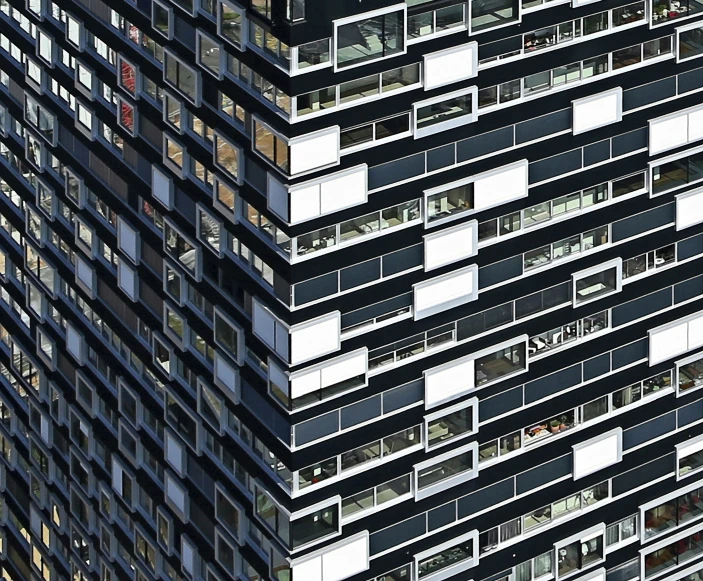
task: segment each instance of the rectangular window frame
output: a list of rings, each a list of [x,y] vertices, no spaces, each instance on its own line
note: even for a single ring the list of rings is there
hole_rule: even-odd
[[[436,456],[428,460],[418,463],[413,466],[413,479],[412,483],[416,502],[478,477],[478,442],[475,441]],[[472,467],[455,475],[441,480],[422,489],[418,487],[419,472],[438,463],[461,455],[468,452],[472,453]]]

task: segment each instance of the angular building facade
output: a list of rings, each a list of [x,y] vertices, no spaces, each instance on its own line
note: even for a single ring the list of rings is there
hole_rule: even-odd
[[[703,2],[687,0],[250,0],[0,0],[0,568],[9,581],[567,581],[699,581],[703,574],[703,58]]]

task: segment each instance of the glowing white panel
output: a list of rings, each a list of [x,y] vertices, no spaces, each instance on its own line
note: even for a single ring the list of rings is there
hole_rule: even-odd
[[[456,362],[452,362],[424,372],[425,385],[425,407],[430,408],[457,398],[471,391],[474,387],[474,359],[463,359]]]
[[[699,437],[695,437],[692,441],[683,443],[676,446],[678,458],[682,458],[700,451],[703,450],[703,440]]]
[[[703,345],[703,316],[688,320],[688,342],[687,349],[690,350],[694,349]]]
[[[320,184],[320,194],[321,200],[320,205],[321,213],[326,214],[356,205],[365,203],[367,199],[367,167],[364,165],[354,169],[352,172],[345,172],[338,177],[330,180],[324,181]]]
[[[289,147],[290,174],[294,175],[310,171],[339,163],[340,157],[340,126],[334,126],[323,130],[289,140]]]
[[[688,117],[688,141],[691,142],[696,140],[703,139],[703,108],[689,112]]]
[[[653,330],[649,332],[649,365],[651,366],[687,351],[688,349],[688,322],[683,322],[658,330]]]
[[[321,373],[319,369],[299,376],[292,376],[290,381],[291,387],[291,397],[294,398],[300,397],[317,391],[321,389]]]
[[[503,204],[524,197],[528,196],[528,163],[526,159],[477,176],[474,182],[474,207],[477,211]]]
[[[414,318],[417,320],[475,300],[478,295],[478,265],[471,265],[461,269],[414,285]]]
[[[616,87],[616,88],[600,93],[576,100],[572,102],[573,110],[572,127],[574,136],[594,129],[618,122],[622,119],[622,87]]]
[[[338,350],[340,346],[341,336],[341,314],[337,311],[292,327],[290,331],[290,364],[295,365]]]
[[[350,358],[343,358],[342,360],[325,367],[321,368],[321,383],[323,388],[327,387],[366,373],[367,363],[366,349]]]
[[[622,428],[616,428],[616,429],[586,441],[573,446],[573,475],[574,481],[621,461],[622,457]]]
[[[681,230],[686,228],[703,222],[703,188],[699,188],[676,196],[676,229]]]
[[[473,256],[477,253],[478,233],[478,223],[475,219],[474,220],[424,236],[424,258],[425,270],[428,271]]]
[[[352,542],[322,554],[322,581],[339,581],[356,574],[366,571],[369,567],[369,554],[368,537],[365,536]]]
[[[649,151],[650,155],[655,154],[684,145],[688,142],[688,117],[686,113],[670,116],[649,121]]]
[[[320,215],[321,210],[320,205],[320,189],[319,184],[305,185],[299,188],[290,190],[290,222],[293,224],[314,218]]]
[[[298,564],[294,564],[292,567],[292,581],[323,581],[322,574],[322,556],[318,556],[314,558]]]
[[[424,55],[424,89],[428,90],[471,78],[477,75],[478,61],[478,44],[474,41],[461,46]]]

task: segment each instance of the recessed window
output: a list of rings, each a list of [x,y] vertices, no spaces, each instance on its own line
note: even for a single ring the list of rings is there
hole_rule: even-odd
[[[478,358],[475,361],[475,385],[479,386],[516,373],[523,371],[527,368],[526,357],[526,346],[523,341],[515,345],[501,349]]]
[[[458,94],[456,93],[432,100],[414,104],[415,120],[415,134],[416,138],[461,126],[475,121],[476,116],[475,109],[475,90],[469,89]]]
[[[172,38],[172,21],[173,13],[171,7],[161,4],[160,2],[154,1],[152,5],[152,26],[167,38]]]
[[[471,32],[474,33],[481,31],[506,25],[517,21],[519,17],[519,1],[513,0],[472,0],[471,5]]]
[[[682,61],[698,57],[703,55],[703,26],[697,26],[696,28],[680,31],[678,39],[678,55],[679,61]]]
[[[325,39],[304,44],[297,47],[297,66],[298,70],[302,70],[329,63],[330,59],[330,38]]]
[[[439,220],[449,216],[473,210],[474,206],[474,192],[473,183],[469,183],[427,196],[427,217],[428,223]]]
[[[475,405],[470,405],[462,404],[459,409],[453,408],[434,414],[426,419],[427,438],[426,439],[428,448],[433,448],[461,437],[469,435],[475,431]]]
[[[604,542],[603,535],[599,534],[593,538],[586,540],[578,540],[557,549],[557,562],[558,574],[560,578],[590,566],[603,560],[604,556]]]
[[[703,3],[698,0],[677,0],[670,2],[659,0],[652,1],[651,17],[652,27],[669,23],[675,19],[689,18],[703,12]]]
[[[288,174],[289,168],[289,150],[287,142],[281,137],[274,133],[267,127],[261,123],[255,120],[254,123],[254,146],[257,152],[273,163],[284,172]]]
[[[405,10],[397,10],[399,11],[378,15],[346,24],[339,24],[336,29],[336,59],[338,68],[344,68],[353,66],[403,53],[405,49]]]
[[[476,537],[473,535],[462,541],[445,548],[427,557],[420,558],[417,565],[418,579],[423,579],[448,567],[456,568],[456,566],[466,561],[470,561],[474,556]],[[452,574],[456,572],[452,570]]]
[[[433,459],[421,463],[415,466],[416,484],[416,498],[422,498],[430,495],[475,477],[477,473],[476,469],[477,452],[475,444],[471,444],[461,449],[446,453]]]
[[[177,89],[192,102],[197,106],[199,105],[199,99],[200,73],[180,60],[180,59],[168,51],[164,51],[164,80]]]
[[[618,258],[616,261],[612,261],[607,265],[600,265],[573,275],[574,287],[574,307],[600,298],[611,293],[620,291],[622,287],[622,261]]]

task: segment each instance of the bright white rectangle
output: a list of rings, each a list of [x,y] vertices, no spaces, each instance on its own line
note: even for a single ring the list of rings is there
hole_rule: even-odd
[[[699,188],[676,196],[676,229],[681,230],[686,228],[703,222],[703,188]]]
[[[291,327],[290,338],[290,364],[295,365],[337,350],[340,346],[340,323],[341,319],[339,311],[312,321]]]
[[[449,364],[433,369],[427,370],[424,375],[425,381],[425,407],[430,408],[442,403],[450,401],[470,392],[474,387],[474,359],[466,359],[453,364]]]
[[[293,224],[314,218],[320,215],[321,211],[320,200],[320,187],[318,183],[301,187],[290,191],[290,220]]]
[[[295,175],[339,163],[340,155],[340,129],[338,125],[311,134],[292,139],[289,143],[290,174]]]
[[[369,558],[368,537],[365,536],[331,551],[322,554],[322,581],[340,581],[351,576],[367,570],[369,566]]]
[[[651,366],[666,360],[679,354],[684,353],[688,350],[688,326],[687,322],[683,322],[659,331],[655,330],[649,332],[649,365]]]
[[[689,320],[688,325],[688,341],[687,350],[691,350],[703,345],[703,316],[699,316],[699,317]]]
[[[475,300],[478,294],[477,265],[471,265],[465,268],[414,285],[414,318],[417,320],[462,304]]]
[[[292,566],[292,581],[323,581],[322,572],[322,557],[320,556]]]
[[[291,398],[294,399],[317,391],[321,389],[321,374],[319,369],[300,376],[292,377],[290,382],[291,386]]]
[[[342,176],[320,183],[321,195],[320,209],[322,215],[367,202],[367,170],[366,166],[360,166],[356,171],[342,175]]]
[[[703,108],[693,111],[688,114],[688,141],[690,142],[701,139],[703,138]]]
[[[528,167],[527,160],[522,160],[514,164],[508,165],[477,176],[474,182],[474,209],[477,211],[503,204],[524,197],[528,196]]]
[[[461,46],[424,55],[424,89],[429,90],[476,76],[478,61],[478,44],[474,41]]]
[[[614,123],[619,122],[622,118],[622,87],[617,87],[608,91],[573,101],[572,103],[573,111],[572,124],[573,134],[576,135]]]
[[[344,359],[327,367],[321,368],[321,384],[322,388],[328,387],[357,376],[366,374],[366,350],[351,358]]]
[[[425,270],[429,271],[466,258],[473,256],[477,253],[478,223],[475,219],[455,227],[446,229],[424,236],[424,257]]]
[[[652,155],[684,145],[688,142],[688,115],[685,113],[672,117],[668,117],[661,119],[657,119],[649,121],[649,153]]]
[[[576,480],[619,462],[622,458],[622,428],[616,428],[616,429],[586,441],[573,446],[573,478]]]

